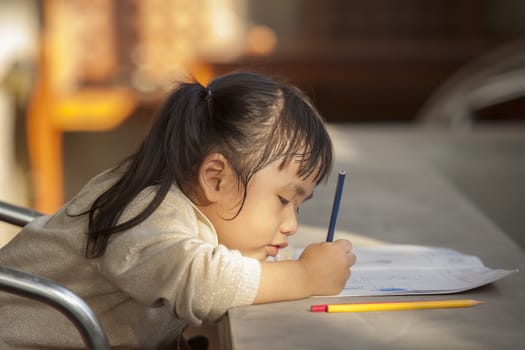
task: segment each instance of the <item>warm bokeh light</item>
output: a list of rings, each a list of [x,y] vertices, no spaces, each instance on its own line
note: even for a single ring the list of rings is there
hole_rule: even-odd
[[[275,32],[270,28],[266,26],[262,25],[252,26],[248,32],[247,39],[247,52],[250,54],[260,56],[264,55],[268,55],[274,52],[276,48],[277,44],[277,37]]]
[[[207,6],[207,17],[205,23],[207,23],[206,31],[199,48],[198,56],[202,59],[213,62],[226,62],[234,60],[240,56],[244,50],[245,31],[246,25],[245,0],[210,0]]]
[[[138,40],[133,51],[133,61],[136,66],[132,75],[132,83],[136,89],[145,93],[150,93],[156,90],[164,91],[170,88],[173,80],[184,80],[193,75],[191,67],[200,62],[224,62],[236,59],[244,52],[244,42],[246,17],[244,9],[246,0],[198,0],[194,1],[178,0],[150,0],[137,2],[138,10],[138,21],[137,30]]]

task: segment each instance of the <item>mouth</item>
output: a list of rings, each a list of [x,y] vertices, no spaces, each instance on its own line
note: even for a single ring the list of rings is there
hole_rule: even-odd
[[[281,242],[283,243],[275,244],[271,244],[267,246],[269,256],[270,256],[274,257],[278,255],[280,249],[282,249],[288,246],[288,243],[286,242]]]

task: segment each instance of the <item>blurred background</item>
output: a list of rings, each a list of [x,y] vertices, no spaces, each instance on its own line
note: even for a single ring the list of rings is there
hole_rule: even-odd
[[[429,126],[443,129],[455,135],[427,154],[459,188],[505,231],[524,246],[523,212],[525,197],[525,132],[521,132],[525,118],[525,1],[519,0],[91,0],[0,0],[0,200],[51,213],[73,196],[89,178],[131,153],[140,143],[150,124],[153,112],[176,81],[194,78],[205,84],[215,76],[234,70],[255,70],[291,81],[307,92],[329,123],[351,125],[357,128],[370,125]],[[496,135],[480,136],[483,142],[466,144],[462,141],[476,136],[477,127],[501,130]],[[9,229],[1,226],[0,245],[10,239]]]

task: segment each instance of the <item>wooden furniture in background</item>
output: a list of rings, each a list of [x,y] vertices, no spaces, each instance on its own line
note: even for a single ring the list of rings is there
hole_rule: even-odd
[[[136,100],[132,91],[128,88],[108,84],[117,67],[117,59],[115,51],[112,3],[104,0],[44,0],[42,4],[43,20],[37,82],[28,110],[28,141],[33,180],[33,207],[41,212],[50,213],[59,208],[63,202],[62,134],[68,131],[95,131],[111,129],[130,115],[136,106]]]

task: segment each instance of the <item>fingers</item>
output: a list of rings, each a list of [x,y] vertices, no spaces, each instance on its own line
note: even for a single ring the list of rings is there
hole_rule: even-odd
[[[350,265],[351,266],[353,266],[356,262],[357,258],[355,254],[351,252],[349,253]]]
[[[339,239],[333,242],[334,245],[338,245],[347,253],[352,251],[352,246],[351,242],[345,239]]]
[[[327,295],[338,294],[344,287],[351,273],[351,266],[355,263],[356,259],[355,255],[352,251],[352,245],[348,240],[340,239],[333,242],[325,242],[312,244],[305,248],[299,259],[307,272],[312,285],[311,287],[312,295]]]
[[[353,247],[350,241],[344,239],[341,239],[334,241],[334,245],[338,245],[344,251],[347,256],[348,260],[348,265],[349,267],[355,264],[356,260],[356,257],[352,250]]]

